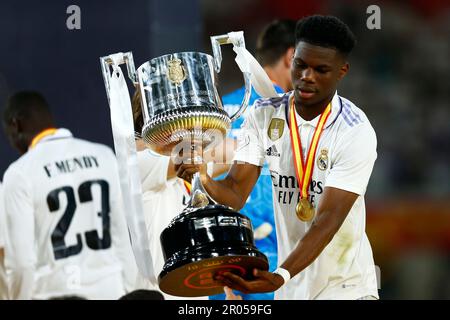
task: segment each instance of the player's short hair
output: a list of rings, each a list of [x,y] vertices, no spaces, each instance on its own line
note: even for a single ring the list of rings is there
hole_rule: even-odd
[[[313,15],[304,18],[298,21],[295,34],[295,41],[296,45],[301,41],[314,45],[335,49],[345,56],[348,56],[356,44],[356,39],[353,33],[347,25],[336,17],[332,16]]]
[[[139,289],[134,291],[130,292],[119,298],[119,300],[165,300],[163,295],[159,292],[154,290],[152,290]]]
[[[9,97],[3,114],[3,120],[5,124],[9,123],[13,118],[28,119],[31,117],[37,116],[41,119],[46,120],[52,120],[50,108],[45,98],[39,92],[33,91],[21,91],[14,94]]]
[[[258,37],[256,45],[256,58],[262,66],[274,65],[288,49],[295,46],[295,34],[296,20],[282,19],[280,20],[275,20],[265,27]]]

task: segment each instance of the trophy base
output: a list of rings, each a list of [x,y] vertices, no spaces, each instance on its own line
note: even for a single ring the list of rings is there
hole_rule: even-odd
[[[162,271],[159,277],[159,286],[161,290],[167,294],[183,297],[193,297],[208,296],[223,293],[223,285],[214,279],[215,276],[226,272],[230,272],[240,276],[248,280],[253,278],[253,268],[264,270],[268,270],[268,264],[266,259],[262,257],[243,255],[230,255],[228,256],[221,256],[208,258],[195,261],[198,257],[192,258],[191,262],[179,267],[172,271]]]
[[[165,259],[165,264],[159,278],[159,286],[162,291],[171,295],[186,297],[206,296],[215,294],[223,293],[223,286],[213,278],[217,275],[226,272],[232,272],[246,279],[250,279],[254,276],[252,272],[255,267],[262,270],[268,270],[268,258],[254,246],[253,232],[249,218],[227,207],[215,204],[199,208],[188,207],[180,215],[173,219],[167,228],[161,234],[161,243]]]

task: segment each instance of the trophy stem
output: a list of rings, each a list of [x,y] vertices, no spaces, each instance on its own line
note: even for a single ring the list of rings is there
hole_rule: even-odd
[[[208,205],[209,204],[217,204],[217,202],[212,199],[204,188],[201,182],[200,173],[198,172],[193,175],[191,186],[192,184],[191,195],[191,199],[189,204],[188,207],[198,208],[202,208]]]

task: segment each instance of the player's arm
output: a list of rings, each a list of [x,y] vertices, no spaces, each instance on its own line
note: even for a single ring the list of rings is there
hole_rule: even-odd
[[[261,172],[261,167],[247,163],[241,164],[236,163],[231,166],[231,168],[225,179],[221,180],[214,180],[207,175],[202,175],[202,183],[209,195],[216,201],[222,204],[230,206],[236,210],[240,210],[244,206],[247,199],[254,186],[256,183]]]
[[[371,174],[376,157],[376,137],[370,125],[361,125],[356,131],[350,131],[340,139],[336,146],[336,150],[339,150],[326,181],[324,192],[318,205],[316,218],[307,232],[287,258],[281,265],[293,277],[310,265],[320,254],[333,238],[343,223],[357,198],[364,194]],[[284,282],[283,277],[277,274],[259,270],[255,270],[256,280],[248,281],[230,273],[226,273],[218,279],[231,288],[246,292],[268,292],[277,290]]]
[[[162,187],[167,180],[177,177],[177,170],[175,167],[174,161],[169,157],[153,154],[148,150],[147,152],[138,154],[138,161],[140,170],[141,180],[145,186],[145,191],[150,190],[156,191]],[[206,152],[203,156],[205,162],[211,162],[212,168],[210,174],[214,177],[220,176],[228,171],[234,155],[235,145],[236,143],[234,139],[227,138],[212,150]],[[144,143],[140,138],[136,142],[137,150],[142,151],[147,149]]]
[[[231,207],[237,210],[241,209],[244,205],[259,176],[261,171],[261,167],[246,163],[242,164],[234,163],[224,180],[213,180],[206,172],[206,165],[202,164],[198,165],[194,164],[184,164],[176,165],[177,175],[181,178],[187,181],[191,181],[193,174],[200,171],[203,186],[210,196],[217,202]]]
[[[259,133],[259,128],[251,111],[243,123],[241,133],[236,148],[233,141],[228,139],[225,145],[229,148],[229,144],[234,152],[234,162],[224,180],[213,180],[210,176],[206,174],[206,164],[182,164],[179,158],[178,163],[175,167],[177,171],[177,176],[182,178],[187,181],[191,181],[192,177],[195,172],[200,172],[202,183],[209,195],[216,201],[222,204],[227,205],[237,210],[241,209],[244,205],[260,174],[264,161],[264,148]],[[226,152],[226,159],[231,159],[230,155]]]
[[[8,272],[9,290],[9,295],[11,299],[31,299],[34,287],[34,281],[35,269],[37,258],[34,248],[35,244],[35,240],[34,236],[35,232],[33,199],[29,180],[24,177],[21,172],[15,170],[6,172],[4,182],[4,204],[7,227],[5,243],[5,266]]]
[[[308,231],[288,257],[282,264],[281,267],[289,271],[291,277],[295,276],[313,262],[330,242],[344,221],[358,196],[357,194],[330,187],[326,187],[318,208],[316,217]],[[259,270],[255,270],[254,276],[258,279],[254,281],[247,281],[230,273],[226,273],[224,277],[216,278],[221,281],[226,285],[243,293],[262,292],[271,292],[276,290],[283,285],[284,280],[280,275]]]
[[[213,162],[212,171],[212,177],[214,178],[228,172],[231,167],[235,153],[237,142],[235,139],[230,138],[226,138],[225,140],[213,149],[209,151],[205,152],[204,158],[207,163]]]
[[[317,209],[317,215],[309,230],[281,266],[282,268],[287,269],[292,277],[296,275],[303,270],[313,262],[331,241],[345,220],[349,212],[359,195],[351,192],[331,187],[325,187],[321,200]]]

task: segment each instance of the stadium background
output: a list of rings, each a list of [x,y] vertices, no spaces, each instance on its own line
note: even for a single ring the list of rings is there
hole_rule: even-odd
[[[339,93],[353,101],[367,113],[378,135],[378,157],[366,196],[368,213],[367,231],[374,250],[375,260],[381,271],[381,299],[450,299],[450,109],[450,62],[450,5],[448,1],[430,0],[398,1],[325,1],[262,0],[216,1],[201,0],[78,1],[56,0],[38,1],[9,0],[0,2],[0,105],[2,109],[8,95],[17,90],[30,89],[41,91],[48,98],[60,126],[69,128],[79,137],[112,145],[108,106],[98,57],[120,51],[133,51],[137,67],[150,58],[176,51],[200,51],[211,53],[209,35],[244,30],[247,47],[253,52],[257,34],[265,24],[276,18],[298,18],[315,13],[336,15],[350,25],[358,39],[358,45],[351,57],[350,73],[340,87]],[[242,79],[234,62],[231,47],[225,47],[223,67],[220,76],[220,94],[225,94],[240,86]],[[8,165],[19,156],[0,134],[0,173],[1,177]],[[381,8],[381,30],[368,30],[366,8],[373,3]],[[81,30],[67,30],[67,7],[74,4],[81,8]]]

